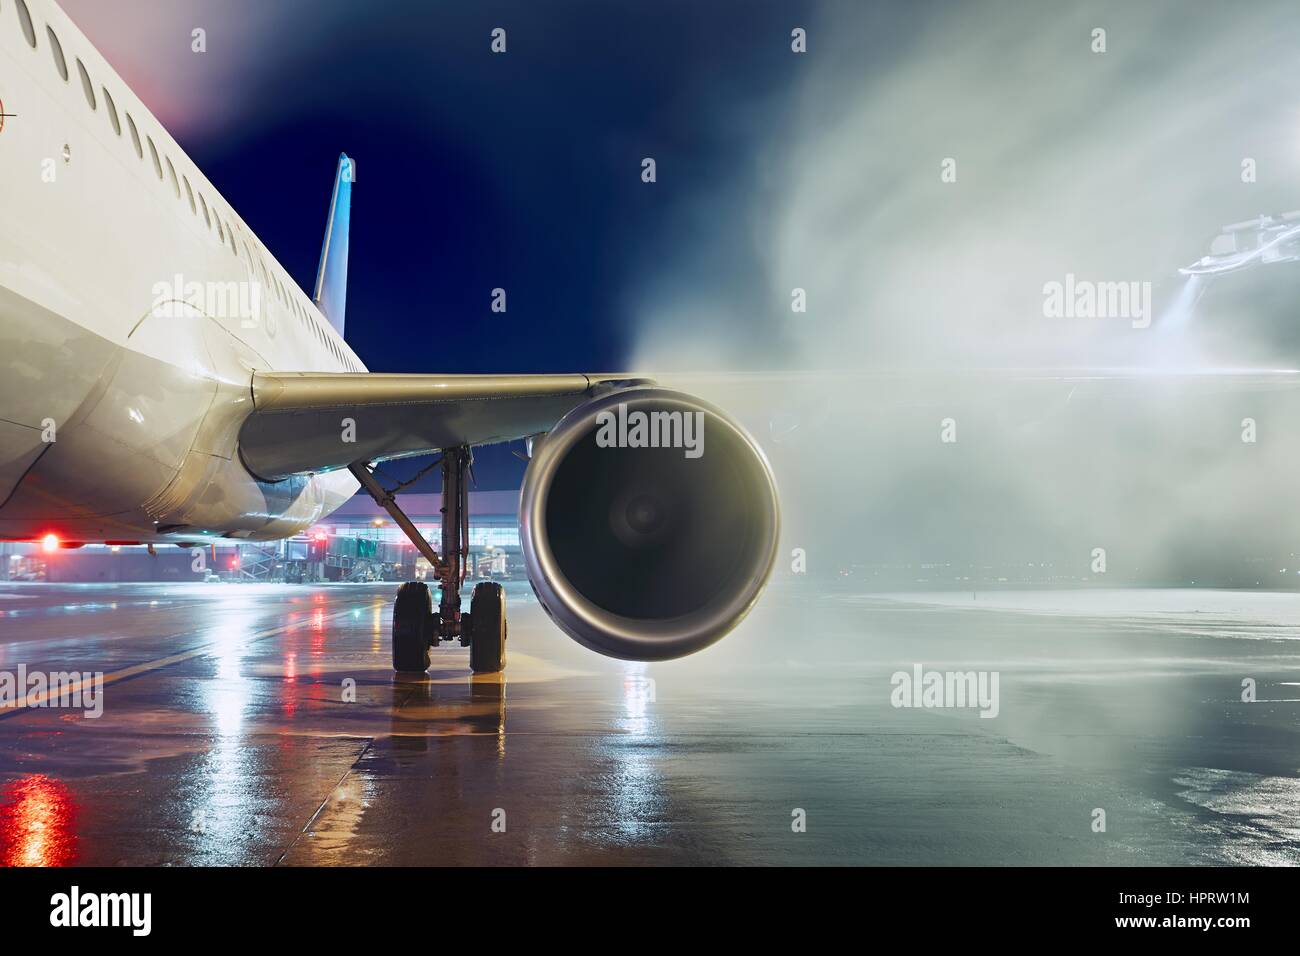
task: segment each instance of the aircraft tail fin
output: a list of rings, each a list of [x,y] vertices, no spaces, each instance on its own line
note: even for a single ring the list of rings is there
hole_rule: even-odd
[[[313,300],[341,337],[344,333],[348,260],[351,191],[355,175],[355,162],[345,154],[340,154],[313,296]]]

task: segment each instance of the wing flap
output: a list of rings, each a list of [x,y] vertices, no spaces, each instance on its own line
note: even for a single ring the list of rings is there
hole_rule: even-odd
[[[240,455],[249,471],[263,480],[276,481],[292,475],[336,470],[356,461],[377,461],[418,455],[460,445],[493,444],[548,431],[564,414],[593,395],[608,388],[650,383],[648,379],[617,375],[425,375],[365,373],[258,373],[254,374],[251,386],[254,409],[242,426],[239,437]]]

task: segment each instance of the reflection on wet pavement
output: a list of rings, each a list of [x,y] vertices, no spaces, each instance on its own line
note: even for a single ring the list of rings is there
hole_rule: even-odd
[[[606,660],[577,647],[552,628],[523,585],[510,584],[511,639],[507,674],[471,677],[465,648],[438,648],[427,676],[393,675],[388,664],[391,586],[0,585],[0,670],[103,671],[104,716],[57,708],[0,709],[0,864],[11,866],[167,864],[947,863],[1299,863],[1296,669],[1300,648],[1288,626],[1300,599],[1165,595],[1044,596],[994,607],[954,596],[892,600],[778,585],[737,634],[695,658],[651,666]],[[914,664],[1001,672],[1001,706],[996,720],[961,712],[891,707],[890,673]],[[1240,701],[1241,678],[1258,681],[1258,703]],[[1108,813],[1105,834],[1089,826],[1096,807]]]
[[[76,821],[77,809],[65,784],[40,774],[33,774],[11,781],[0,788],[0,866],[62,866],[76,861]]]

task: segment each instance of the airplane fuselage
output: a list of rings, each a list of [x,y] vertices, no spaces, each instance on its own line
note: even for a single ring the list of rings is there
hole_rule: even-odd
[[[364,371],[364,367],[316,307],[65,14],[51,0],[26,0],[30,30],[15,0],[0,4],[0,100],[7,115],[0,133],[0,539],[31,540],[55,533],[63,541],[185,541],[220,535],[264,539],[296,534],[340,506],[359,486],[346,470],[296,477],[273,483],[256,480],[239,460],[236,433],[251,409],[250,381],[255,370]]]

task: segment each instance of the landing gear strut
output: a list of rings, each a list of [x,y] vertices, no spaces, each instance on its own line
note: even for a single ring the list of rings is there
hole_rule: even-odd
[[[461,611],[461,589],[465,581],[468,552],[469,517],[467,475],[472,459],[470,448],[463,446],[444,451],[441,461],[442,483],[441,555],[437,553],[396,503],[396,494],[409,484],[388,492],[377,482],[365,461],[352,463],[348,468],[379,505],[385,509],[434,569],[439,581],[441,599],[435,612],[427,583],[417,581],[405,582],[399,589],[394,607],[392,652],[395,671],[424,671],[430,666],[430,648],[454,640],[470,649],[471,669],[476,673],[494,673],[504,669],[507,631],[503,588],[496,582],[480,582],[474,589],[468,614]]]

